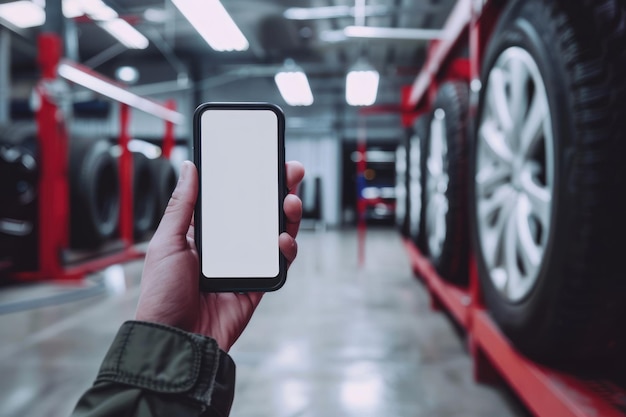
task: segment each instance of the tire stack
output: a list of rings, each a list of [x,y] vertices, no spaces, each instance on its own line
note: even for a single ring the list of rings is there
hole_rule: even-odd
[[[72,206],[78,217],[72,216],[72,240],[74,248],[97,248],[108,241],[117,237],[119,233],[119,218],[120,214],[119,161],[111,155],[109,141],[75,138],[71,144],[71,162]],[[133,230],[134,239],[139,242],[148,239],[157,227],[177,181],[177,175],[170,161],[164,157],[150,158],[141,152],[132,152]]]
[[[36,128],[33,124],[18,124],[0,127],[0,217],[0,274],[11,271],[37,270],[38,254],[38,209],[39,163]],[[69,162],[68,173],[70,205],[70,249],[96,251],[119,236],[120,194],[119,161],[112,155],[110,142],[103,138],[72,137],[69,144]],[[156,229],[177,181],[175,170],[167,158],[148,159],[143,153],[133,153],[134,233],[137,241],[147,238]]]
[[[467,211],[467,173],[468,141],[467,118],[469,101],[467,84],[458,82],[450,82],[442,85],[436,98],[433,111],[422,115],[415,122],[408,144],[398,149],[409,149],[401,154],[406,160],[406,165],[400,162],[399,178],[403,180],[402,186],[407,195],[406,208],[407,215],[404,216],[401,230],[430,260],[441,277],[453,283],[463,285],[467,284],[468,240]]]
[[[626,4],[619,0],[513,0],[508,2],[492,35],[482,65],[482,78],[476,118],[469,124],[467,84],[449,81],[440,87],[432,111],[420,118],[414,127],[423,156],[410,159],[408,170],[418,163],[423,193],[410,190],[408,208],[420,201],[419,222],[409,236],[431,261],[441,278],[459,285],[467,285],[468,255],[473,252],[486,308],[513,345],[532,359],[552,365],[597,368],[615,363],[626,347],[626,333],[622,321],[626,316],[626,279],[622,262],[626,248],[626,200],[622,195],[626,187],[626,70]]]
[[[36,132],[34,126],[24,125],[0,127],[0,262],[8,269],[31,269],[36,268],[37,240],[38,187],[39,166],[36,149]]]
[[[96,249],[119,235],[120,201],[120,184],[118,160],[112,156],[110,143],[104,139],[73,138],[70,147],[70,164],[71,216],[71,237],[72,247],[78,249]],[[141,152],[132,152],[133,228],[134,240],[141,241],[148,239],[158,224],[177,181],[177,177],[173,167],[169,160],[162,157],[151,159]]]

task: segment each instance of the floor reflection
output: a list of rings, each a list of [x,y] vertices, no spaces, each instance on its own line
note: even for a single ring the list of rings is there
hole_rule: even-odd
[[[266,295],[246,330],[231,352],[237,364],[237,390],[231,417],[338,417],[342,416],[431,417],[525,416],[524,412],[500,390],[475,384],[472,379],[471,363],[461,341],[444,315],[430,311],[428,298],[421,285],[413,278],[398,234],[394,230],[374,229],[367,233],[365,267],[357,269],[357,244],[355,231],[320,230],[302,231],[299,237],[299,254],[289,273],[287,283],[280,291]],[[142,263],[138,261],[109,268],[82,284],[101,289],[98,295],[54,304],[40,305],[0,315],[0,416],[5,417],[63,417],[70,413],[78,397],[91,383],[113,336],[122,322],[133,317],[138,294]],[[45,285],[0,289],[0,305],[54,296],[76,288]]]

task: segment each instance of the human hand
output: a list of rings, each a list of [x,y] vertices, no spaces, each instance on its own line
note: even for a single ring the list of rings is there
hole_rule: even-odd
[[[182,165],[179,180],[159,225],[148,247],[142,276],[140,293],[136,316],[137,320],[160,323],[214,338],[222,350],[227,352],[245,328],[264,293],[204,293],[199,290],[199,260],[194,238],[193,214],[198,192],[198,171],[192,162],[186,160]],[[288,193],[282,206],[286,217],[286,232],[279,235],[279,247],[290,265],[295,258],[297,253],[296,237],[302,215],[302,203],[296,195]],[[286,165],[288,189],[293,192],[304,176],[304,167],[298,162],[288,162]]]

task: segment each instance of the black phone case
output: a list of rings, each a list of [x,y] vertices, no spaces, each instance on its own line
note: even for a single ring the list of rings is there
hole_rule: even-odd
[[[281,108],[271,103],[253,102],[240,103],[208,102],[197,107],[194,113],[193,126],[193,158],[198,171],[199,185],[197,202],[195,208],[195,241],[200,263],[199,284],[202,291],[209,292],[267,292],[277,290],[285,284],[287,272],[287,262],[283,254],[279,252],[279,273],[276,277],[256,278],[239,277],[235,278],[208,278],[202,274],[202,245],[201,232],[202,228],[201,203],[202,175],[200,128],[201,114],[212,109],[226,109],[269,110],[277,114],[278,128],[278,178],[279,214],[279,229],[278,234],[285,232],[285,216],[282,208],[284,199],[287,193],[284,141],[285,119],[284,114]]]

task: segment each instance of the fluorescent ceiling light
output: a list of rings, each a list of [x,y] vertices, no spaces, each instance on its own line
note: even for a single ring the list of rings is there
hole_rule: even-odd
[[[349,17],[353,8],[349,6],[324,6],[322,7],[303,8],[295,7],[287,9],[283,14],[285,18],[293,20],[306,20],[325,19],[341,17]]]
[[[23,0],[4,4],[0,4],[0,17],[18,28],[29,28],[43,25],[45,22],[45,12],[43,8],[31,1]]]
[[[124,20],[119,18],[117,18],[112,20],[99,22],[97,24],[114,37],[121,43],[128,48],[133,49],[144,49],[148,47],[149,41],[146,37]]]
[[[63,0],[62,5],[63,13],[66,18],[71,19],[81,16],[85,14],[81,5],[81,0]]]
[[[346,100],[349,105],[356,106],[367,106],[372,105],[376,101],[379,79],[379,73],[369,66],[362,62],[356,64],[351,71],[347,74],[346,81]]]
[[[301,70],[290,70],[278,72],[275,76],[275,81],[280,92],[283,98],[288,105],[295,106],[308,106],[313,104],[314,100],[313,96],[306,74]]]
[[[61,63],[58,68],[58,74],[65,79],[89,89],[97,93],[114,100],[128,105],[160,118],[180,125],[184,120],[183,115],[173,110],[167,108],[155,102],[135,94],[106,79],[103,77],[93,73],[89,69],[74,63],[70,63],[66,61]]]
[[[145,19],[151,22],[158,23],[163,23],[167,21],[169,17],[169,13],[165,9],[161,8],[149,8],[145,10],[143,15]]]
[[[117,12],[100,0],[63,0],[63,13],[66,18],[75,18],[84,15],[88,15],[92,20],[101,21],[111,20],[117,18],[118,16]]]
[[[80,3],[82,10],[92,19],[98,21],[106,21],[116,19],[118,16],[117,12],[105,4],[100,0],[81,0]]]
[[[347,26],[343,31],[346,37],[351,38],[381,39],[396,40],[423,40],[425,41],[438,39],[442,38],[442,30],[422,29],[400,28],[374,27],[364,26]]]
[[[124,20],[119,18],[117,12],[107,5],[101,0],[63,0],[63,12],[66,18],[73,18],[86,15],[126,47],[132,49],[144,49],[148,47],[149,41],[146,37]]]
[[[208,44],[216,51],[240,51],[247,50],[249,46],[248,41],[223,6],[218,0],[205,0],[201,1],[193,0],[172,0],[173,3]]]
[[[355,15],[355,7],[347,6],[323,6],[319,7],[302,8],[298,7],[289,8],[282,14],[286,19],[295,20],[312,20],[351,17]],[[390,11],[388,6],[380,5],[369,5],[364,8],[365,16],[375,16],[388,14]]]
[[[359,26],[348,26],[340,30],[326,30],[321,32],[319,36],[322,41],[329,43],[335,43],[344,42],[350,39],[366,39],[400,41],[421,41],[440,40],[444,39],[444,32],[440,30],[426,29],[396,28]]]

